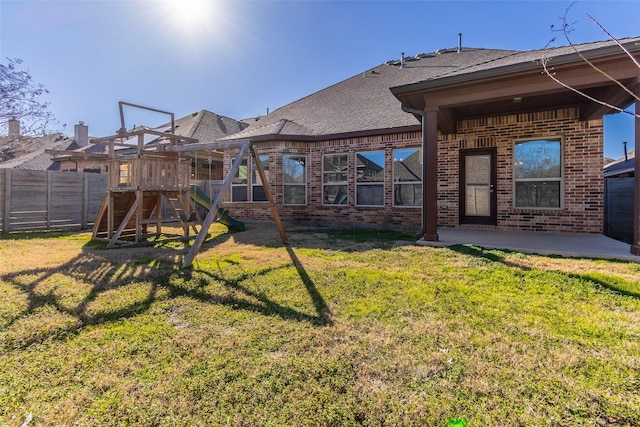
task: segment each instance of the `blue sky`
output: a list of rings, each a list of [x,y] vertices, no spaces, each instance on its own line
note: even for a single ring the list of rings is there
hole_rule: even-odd
[[[260,115],[394,58],[456,46],[458,33],[463,33],[463,46],[523,50],[543,48],[555,34],[550,29],[551,24],[560,25],[560,19],[571,2],[565,1],[197,1],[96,1],[88,0],[60,1],[0,0],[0,58],[20,58],[35,80],[46,86],[51,109],[61,124],[68,124],[65,133],[73,133],[73,125],[81,120],[88,125],[92,136],[112,135],[119,126],[118,101],[125,101],[173,112],[179,117],[204,109],[238,119]],[[617,38],[640,35],[640,1],[580,1],[570,8],[569,21],[576,23],[571,37],[575,43],[601,40],[607,38],[584,14],[590,13]],[[605,153],[613,158],[622,155],[622,140],[633,141],[633,119],[629,117],[607,118]],[[167,117],[144,115],[127,109],[127,125],[160,125]],[[567,44],[560,39],[554,45]]]

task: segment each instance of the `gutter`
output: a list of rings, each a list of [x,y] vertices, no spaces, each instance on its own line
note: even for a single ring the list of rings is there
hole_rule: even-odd
[[[476,81],[492,77],[498,77],[517,73],[534,71],[540,69],[540,60],[545,55],[545,50],[540,50],[541,55],[539,59],[507,65],[497,68],[489,69],[446,77],[431,79],[403,85],[399,86],[391,87],[390,91],[396,96],[426,89],[431,89],[451,85]],[[625,55],[617,45],[613,45],[594,49],[579,52],[589,60],[594,60],[611,56],[615,54]],[[553,62],[552,66],[567,65],[581,62],[584,60],[575,52],[571,52],[554,58],[558,62]],[[640,50],[640,38],[635,37],[631,40],[622,44],[629,52],[634,53]],[[548,49],[549,57],[553,58],[553,50],[561,49],[559,47],[554,49]],[[515,54],[531,54],[532,51],[523,51]],[[570,46],[564,46],[562,48],[566,48]]]

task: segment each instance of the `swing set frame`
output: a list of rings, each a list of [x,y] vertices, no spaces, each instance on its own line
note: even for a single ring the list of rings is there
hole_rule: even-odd
[[[205,218],[202,222],[200,230],[197,234],[193,243],[183,262],[183,268],[190,266],[201,246],[208,234],[208,231],[211,225],[216,218],[219,204],[220,205],[222,197],[229,189],[232,181],[239,168],[247,150],[250,152],[264,188],[270,207],[271,213],[281,238],[283,244],[287,244],[287,238],[272,194],[263,167],[257,157],[255,148],[251,140],[238,140],[240,141],[225,143],[199,143],[180,146],[176,146],[168,147],[167,150],[175,152],[198,151],[202,151],[216,149],[222,149],[222,150],[239,148],[239,151],[224,181]]]

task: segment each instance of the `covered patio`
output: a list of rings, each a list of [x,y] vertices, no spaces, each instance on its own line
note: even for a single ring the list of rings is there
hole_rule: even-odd
[[[636,262],[640,263],[640,258],[630,252],[630,245],[600,234],[572,233],[554,233],[535,231],[511,231],[494,229],[457,228],[449,227],[438,227],[438,241],[432,241],[421,239],[416,242],[418,245],[440,247],[446,247],[454,245],[469,244],[488,249],[499,249],[515,251],[529,254],[554,255],[566,257],[612,259]]]
[[[475,146],[467,147],[464,132],[460,127],[461,121],[496,117],[507,114],[533,114],[537,112],[571,106],[578,109],[583,128],[588,130],[590,121],[600,120],[607,114],[635,103],[635,112],[640,110],[640,81],[636,64],[626,53],[638,55],[639,45],[634,37],[625,43],[626,54],[615,44],[610,42],[581,45],[582,52],[575,51],[575,46],[556,49],[553,53],[537,51],[527,52],[436,79],[430,79],[389,89],[402,104],[403,110],[418,117],[422,121],[423,190],[422,211],[423,243],[448,245],[460,243],[473,243],[485,247],[498,247],[526,251],[638,260],[640,253],[640,175],[636,173],[634,196],[634,236],[632,245],[626,245],[598,234],[595,228],[573,236],[557,228],[552,233],[507,231],[515,228],[503,218],[515,218],[516,223],[538,213],[539,206],[517,205],[515,199],[514,146],[504,144],[495,149],[485,143],[485,133],[471,134],[477,141]],[[457,196],[459,212],[456,222],[463,227],[458,230],[442,228],[442,205],[455,199],[456,195],[443,193],[439,188],[447,183],[440,177],[446,175],[450,181],[464,183],[464,152],[470,155],[483,155],[495,164],[494,154],[502,159],[502,169],[495,173],[495,166],[488,167],[483,183],[488,190],[482,201],[486,207],[482,216],[472,221],[465,217],[464,204],[469,199],[461,183]],[[586,163],[597,164],[596,151],[601,149],[602,137],[596,133],[589,135],[586,131],[581,135],[568,136],[565,140],[584,141],[583,147],[592,148],[591,158],[577,157],[569,167],[566,159],[578,152],[575,144],[563,154],[562,165],[565,183],[585,179],[580,184],[595,194],[601,192],[599,176],[591,171],[586,178]],[[560,190],[564,198],[577,197],[564,205],[560,203],[554,214],[564,218],[558,222],[573,226],[591,221],[585,213],[600,209],[581,196],[580,190]],[[540,127],[512,133],[513,140],[541,135],[562,135],[566,130],[560,125],[555,128],[551,120],[537,119]],[[459,135],[454,140],[459,146],[460,160],[445,157],[456,145],[445,146],[443,135]],[[635,118],[635,150],[640,152],[640,118]],[[561,81],[562,85],[542,72],[543,61]],[[492,228],[482,230],[465,228],[468,224],[483,224]],[[452,203],[446,219],[456,216],[455,207]],[[493,121],[484,128],[493,131],[497,123]],[[636,156],[635,169],[640,171],[640,156]],[[573,220],[584,214],[586,219]],[[509,139],[500,133],[499,138]],[[441,165],[438,158],[445,158]]]

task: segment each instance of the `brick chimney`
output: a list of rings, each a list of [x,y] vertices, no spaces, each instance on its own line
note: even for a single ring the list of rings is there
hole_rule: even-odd
[[[74,140],[79,147],[83,147],[87,146],[89,141],[88,131],[88,127],[81,120],[79,123],[74,126]]]
[[[20,136],[20,123],[19,119],[15,118],[13,118],[8,121],[8,135],[11,136]]]

